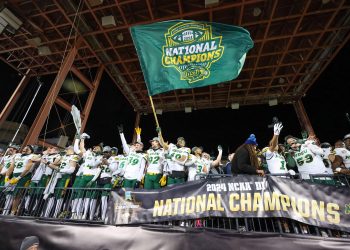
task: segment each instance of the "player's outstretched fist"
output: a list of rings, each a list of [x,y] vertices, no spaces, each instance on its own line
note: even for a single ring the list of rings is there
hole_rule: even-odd
[[[82,133],[84,134],[81,134],[80,138],[83,139],[90,139],[90,136],[86,133]]]
[[[123,133],[123,125],[122,124],[118,124],[117,127],[120,134]]]
[[[274,126],[274,135],[279,135],[283,127],[282,123],[276,123]]]

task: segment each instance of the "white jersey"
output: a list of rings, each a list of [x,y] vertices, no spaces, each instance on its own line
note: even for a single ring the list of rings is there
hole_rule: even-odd
[[[263,151],[263,156],[265,157],[268,167],[269,172],[272,174],[287,174],[288,172],[287,168],[286,167],[286,162],[284,156],[280,155],[277,151],[271,152],[269,148],[264,152]]]
[[[118,156],[111,156],[108,160],[108,161],[111,167],[112,164],[112,169],[114,169],[112,175],[116,175],[123,176],[125,171],[125,168],[127,164],[128,160],[128,156],[120,155],[116,155]]]
[[[333,175],[332,163],[329,158],[330,155],[335,153],[331,151],[331,148],[323,148],[323,150],[324,154],[321,156],[326,168],[327,172],[327,174]]]
[[[14,155],[5,155],[7,156],[3,156],[1,160],[0,164],[2,167],[0,175],[1,173],[1,175],[5,175],[7,171],[11,165],[12,160],[14,157]]]
[[[168,152],[170,159],[168,162],[168,166],[170,171],[184,171],[185,167],[184,169],[185,164],[189,157],[190,153],[191,152],[189,148],[185,147],[182,147],[180,148],[173,144],[169,144]]]
[[[46,160],[50,163],[52,163],[57,159],[55,158],[60,158],[60,155],[58,154],[53,154],[49,155],[43,155],[42,159],[43,158],[48,159]],[[48,175],[48,176],[52,175],[53,169],[48,166],[48,163],[45,167],[44,175]]]
[[[133,180],[138,179],[136,180],[141,181],[142,177],[143,177],[146,160],[145,161],[146,155],[142,153],[137,153],[133,151],[130,151],[128,155],[128,161],[126,167],[125,165],[124,178],[126,179]]]
[[[210,169],[211,161],[207,160],[203,158],[198,157],[194,155],[190,155],[189,158],[188,162],[189,162],[193,163],[189,166],[188,171],[188,181],[192,181],[195,180],[195,176],[198,174],[208,174],[208,173]]]
[[[347,169],[350,169],[350,151],[345,148],[335,148],[334,150],[336,154],[337,155],[341,157],[343,161],[344,165]]]
[[[302,179],[310,179],[309,173],[310,174],[327,174],[327,170],[321,158],[312,152],[307,146],[303,144],[298,152],[295,152],[294,156],[293,157],[295,160],[298,167],[298,170],[301,175]]]
[[[147,150],[147,162],[148,164],[147,169],[147,173],[156,173],[158,174],[163,173],[163,169],[165,158],[164,153],[165,155],[164,149],[160,148],[158,149],[151,149]]]
[[[65,174],[69,174],[71,166],[70,167],[70,163],[71,161],[76,162],[78,162],[80,158],[79,157],[78,155],[73,154],[71,155],[64,155],[61,160],[61,163],[59,167],[59,172]]]
[[[101,170],[100,178],[105,178],[112,177],[112,175],[113,171],[111,170],[110,165],[106,165],[104,164],[100,166]]]
[[[102,161],[103,156],[102,155],[98,155],[94,153],[90,150],[89,150],[85,152],[83,156],[84,162],[81,167],[82,167],[83,175],[94,175],[99,171],[100,171],[97,167]]]
[[[25,167],[27,164],[34,156],[33,154],[25,155],[20,154],[16,154],[14,157],[14,165],[15,163],[13,174],[21,174],[25,169]]]

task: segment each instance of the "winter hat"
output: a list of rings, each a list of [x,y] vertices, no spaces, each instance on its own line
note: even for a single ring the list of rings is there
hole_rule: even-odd
[[[255,135],[253,134],[251,134],[247,140],[246,139],[245,144],[258,145],[256,139]]]

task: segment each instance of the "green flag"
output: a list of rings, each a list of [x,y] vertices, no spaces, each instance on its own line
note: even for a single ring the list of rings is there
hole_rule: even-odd
[[[248,31],[240,27],[217,23],[201,22],[185,20],[173,20],[145,25],[135,26],[131,28],[131,33],[137,52],[148,90],[150,96],[176,89],[184,89],[200,87],[228,81],[237,78],[243,66],[247,51],[253,47],[253,42]]]

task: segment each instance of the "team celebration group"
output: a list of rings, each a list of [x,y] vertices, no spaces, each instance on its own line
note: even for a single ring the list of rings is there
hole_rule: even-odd
[[[62,150],[57,147],[50,147],[38,152],[32,145],[26,145],[21,148],[16,145],[10,145],[0,156],[0,214],[5,215],[33,215],[34,210],[36,216],[56,218],[65,218],[87,220],[105,220],[107,211],[110,189],[114,187],[120,187],[132,189],[139,188],[150,190],[204,178],[208,175],[219,177],[229,176],[233,174],[256,174],[262,176],[266,174],[279,175],[284,178],[295,176],[310,182],[311,175],[324,175],[320,182],[327,184],[332,184],[332,175],[350,175],[350,133],[333,145],[329,143],[320,143],[316,137],[312,136],[302,139],[291,136],[285,137],[284,144],[279,143],[279,136],[283,127],[282,123],[275,123],[273,129],[273,135],[268,146],[260,150],[255,135],[251,134],[245,142],[233,153],[228,155],[228,159],[222,160],[222,147],[218,146],[218,152],[216,156],[211,156],[198,146],[192,148],[186,147],[186,140],[180,136],[175,143],[165,142],[160,128],[157,128],[158,137],[154,137],[146,146],[141,140],[141,128],[135,128],[137,138],[135,142],[128,144],[125,138],[122,125],[117,126],[124,151],[119,153],[117,147],[113,147],[97,145],[87,149],[85,142],[91,137],[85,133],[77,135],[73,145]]]

